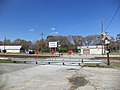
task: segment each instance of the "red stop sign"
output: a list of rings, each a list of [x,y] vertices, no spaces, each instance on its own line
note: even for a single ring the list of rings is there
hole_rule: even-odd
[[[53,51],[52,49],[51,54],[54,54],[54,50]]]
[[[38,54],[38,50],[36,50],[35,54],[39,55]]]
[[[72,50],[68,50],[68,54],[72,54]]]

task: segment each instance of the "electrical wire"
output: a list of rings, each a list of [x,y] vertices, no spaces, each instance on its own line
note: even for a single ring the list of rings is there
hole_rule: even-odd
[[[120,5],[119,5],[114,14],[112,18],[109,23],[105,29],[105,32],[111,24],[115,17],[120,8]]]

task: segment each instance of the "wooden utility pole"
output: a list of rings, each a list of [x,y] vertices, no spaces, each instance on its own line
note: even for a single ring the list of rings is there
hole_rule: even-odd
[[[44,36],[43,32],[39,35],[41,35],[41,43],[42,41],[41,48],[41,53],[43,49],[42,50],[43,46],[43,34]]]
[[[6,53],[5,45],[6,43],[6,36],[4,39],[3,46],[4,44],[4,48],[3,53]]]
[[[101,25],[101,35],[104,31],[103,30],[103,22],[104,22],[102,18]],[[102,55],[104,55],[104,49],[103,51],[104,47],[104,40],[102,40],[102,51]],[[102,37],[100,38],[102,39]]]
[[[3,47],[4,45],[4,51],[5,49],[5,39],[4,37]]]

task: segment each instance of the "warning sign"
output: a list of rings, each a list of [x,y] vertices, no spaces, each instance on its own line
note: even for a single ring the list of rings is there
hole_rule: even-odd
[[[51,50],[51,54],[54,54],[54,50]]]
[[[68,50],[68,53],[69,55],[72,54],[72,50]]]

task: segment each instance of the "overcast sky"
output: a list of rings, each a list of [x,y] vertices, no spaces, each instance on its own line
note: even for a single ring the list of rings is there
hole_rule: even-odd
[[[107,26],[112,18],[120,3],[119,0],[0,0],[0,41],[4,39],[4,37],[8,38],[9,39],[14,40],[17,38],[19,38],[33,41],[36,40],[41,39],[41,34],[43,31],[44,37],[44,38],[49,35],[76,35],[85,36],[89,35],[100,34],[101,32],[101,19],[105,20],[104,21],[104,31]],[[108,31],[109,32],[111,36],[116,36],[116,34],[120,33],[120,10],[119,10],[113,20],[111,24],[106,31]]]

